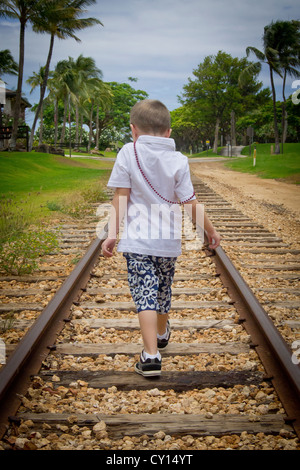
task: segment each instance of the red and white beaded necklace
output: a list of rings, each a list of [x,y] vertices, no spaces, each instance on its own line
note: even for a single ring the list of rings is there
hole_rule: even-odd
[[[134,151],[136,159],[137,164],[140,171],[145,180],[152,190],[162,199],[168,203],[173,204],[183,204],[189,201],[195,196],[195,191],[192,196],[186,200],[181,202],[182,201],[175,201],[177,202],[171,201],[169,200],[160,195],[160,193],[156,190],[148,179],[141,167],[138,157],[137,151],[136,148],[136,142],[134,142]]]

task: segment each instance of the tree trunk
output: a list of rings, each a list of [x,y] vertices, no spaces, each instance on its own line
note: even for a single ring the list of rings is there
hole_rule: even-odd
[[[50,65],[53,50],[54,40],[54,36],[52,33],[50,41],[50,44],[45,70],[43,82],[41,86],[40,97],[39,103],[36,112],[34,120],[31,131],[29,142],[29,148],[30,152],[32,150],[34,135],[36,125],[37,121],[40,116],[40,114],[42,107],[45,94],[46,91]]]
[[[214,140],[213,151],[215,153],[217,153],[218,143],[219,126],[220,124],[220,118],[218,117],[216,121],[215,132]]]
[[[83,114],[81,114],[80,129],[80,138],[79,143],[82,144],[83,130]]]
[[[284,71],[283,88],[283,94],[282,113],[282,155],[283,153],[283,146],[286,140],[287,135],[288,119],[287,121],[288,116],[286,110],[286,101],[285,94],[286,74],[286,70]]]
[[[58,130],[58,100],[56,97],[55,102],[54,120],[55,126],[54,139],[54,143],[55,147],[57,146]]]
[[[65,132],[67,116],[68,101],[68,97],[66,96],[65,100],[64,109],[64,114],[62,130],[61,134],[60,143],[64,143],[65,141]]]
[[[76,103],[76,123],[75,140],[75,150],[78,150],[79,136],[79,109],[77,101]]]
[[[270,75],[272,90],[273,105],[274,119],[274,128],[275,148],[275,154],[280,154],[280,150],[279,135],[277,118],[276,101],[276,94],[273,77],[273,71],[271,66],[269,66],[270,68]]]
[[[232,146],[236,146],[236,137],[235,120],[235,113],[233,110],[231,113],[231,142]]]
[[[39,141],[39,145],[41,145],[43,140],[43,105],[42,105],[40,113],[40,124]]]
[[[25,31],[26,21],[21,21],[20,26],[20,32],[19,55],[19,62],[18,81],[16,95],[14,110],[13,121],[13,126],[11,139],[10,146],[11,150],[16,150],[16,145],[18,129],[20,113],[21,105],[22,84],[23,80],[24,59],[25,39]]]
[[[89,135],[88,152],[92,151],[91,150],[91,144],[93,132],[92,127],[93,127],[92,124],[93,113],[94,103],[92,99],[91,108],[90,116],[89,131]]]
[[[95,149],[98,150],[99,150],[99,105],[97,105],[96,110],[96,145]]]

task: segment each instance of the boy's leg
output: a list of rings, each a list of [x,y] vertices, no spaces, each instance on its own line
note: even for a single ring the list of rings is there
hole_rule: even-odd
[[[140,312],[139,313],[139,319],[140,327],[144,345],[144,351],[151,355],[157,355],[157,315],[156,311],[150,310],[145,310]]]
[[[168,317],[169,317],[168,313],[164,314],[157,314],[157,332],[159,335],[163,335],[166,333]]]
[[[157,354],[157,333],[160,335],[165,335],[167,328],[168,314],[158,314],[154,311],[147,310],[139,312],[139,319],[141,331],[142,336],[144,345],[144,349],[148,354],[153,355]]]
[[[168,321],[169,317],[168,313],[171,307],[172,290],[171,289],[175,272],[175,268],[176,258],[158,258],[157,263],[156,270],[159,281],[158,292],[158,300],[159,306],[157,318],[157,339],[158,349],[164,349],[168,344],[170,337],[170,326]]]
[[[145,310],[140,312],[139,313],[139,318],[142,336],[144,344],[144,348],[140,356],[139,362],[135,363],[135,372],[145,377],[161,376],[161,356],[158,350],[157,343],[157,315],[155,310]]]
[[[158,350],[157,337],[157,298],[158,280],[155,273],[152,258],[147,256],[135,254],[124,254],[127,260],[128,274],[128,280],[131,293],[137,309],[144,346],[144,350],[141,354],[139,362],[135,366],[135,371],[140,374],[146,377],[160,375],[161,371],[161,357]]]

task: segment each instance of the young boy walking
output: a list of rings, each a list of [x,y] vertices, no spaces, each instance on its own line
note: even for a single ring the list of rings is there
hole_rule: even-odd
[[[175,151],[175,141],[170,138],[171,132],[170,112],[159,100],[143,100],[132,108],[130,119],[133,141],[122,148],[118,155],[107,186],[115,189],[109,225],[108,236],[102,246],[103,255],[108,258],[112,256],[122,220],[124,219],[124,227],[117,251],[122,252],[127,261],[129,288],[137,309],[144,347],[139,361],[135,366],[135,371],[145,377],[161,375],[161,356],[159,351],[168,345],[171,333],[168,315],[171,305],[171,287],[174,275],[176,258],[181,254],[181,213],[180,204],[184,204],[185,209],[191,214],[193,221],[197,223],[197,211],[199,207],[191,181],[187,157]],[[220,237],[204,212],[203,228],[206,232],[211,250],[220,245]]]

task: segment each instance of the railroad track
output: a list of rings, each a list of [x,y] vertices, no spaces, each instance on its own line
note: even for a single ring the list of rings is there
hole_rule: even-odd
[[[145,379],[132,371],[141,350],[141,340],[136,316],[127,285],[125,261],[120,254],[108,261],[99,256],[102,236],[92,242],[86,253],[49,303],[38,316],[33,325],[0,371],[1,421],[2,444],[4,448],[47,449],[158,449],[183,450],[241,448],[299,448],[300,422],[300,378],[296,355],[291,348],[297,338],[299,304],[296,299],[299,277],[298,251],[236,210],[198,179],[194,181],[195,189],[214,223],[223,235],[222,247],[211,253],[205,248],[199,251],[186,244],[178,263],[173,288],[173,301],[171,314],[172,340],[163,355],[163,372],[161,378]],[[238,262],[244,277],[251,278],[252,288],[261,300],[261,306],[227,256],[226,251]],[[266,255],[268,261],[249,267],[246,255]],[[270,262],[273,255],[281,257],[281,261]],[[83,240],[77,231],[73,239]],[[283,264],[290,269],[278,268]],[[277,311],[285,313],[281,318]]]

